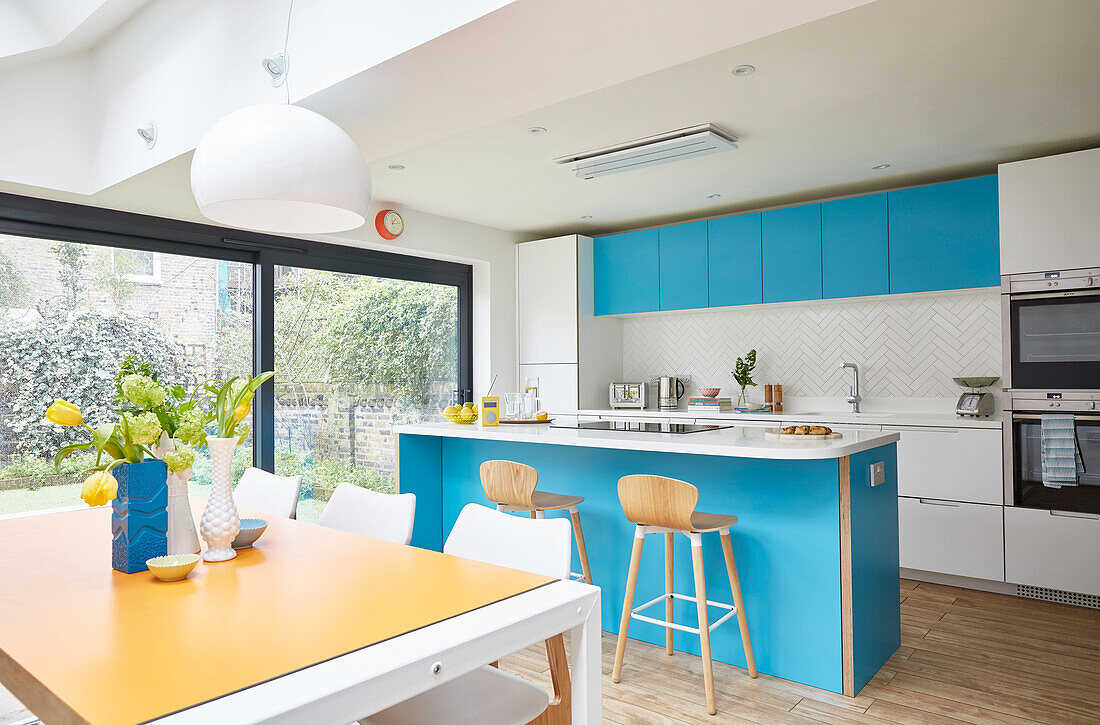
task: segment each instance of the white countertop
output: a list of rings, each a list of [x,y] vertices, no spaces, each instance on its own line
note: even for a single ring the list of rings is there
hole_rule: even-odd
[[[713,413],[689,411],[681,409],[676,411],[625,409],[586,409],[577,411],[577,415],[591,416],[646,417],[678,419],[711,419],[735,421],[772,421],[790,424],[798,422],[811,423],[880,426],[899,426],[1002,429],[1002,421],[999,415],[984,418],[964,417],[949,413],[907,412],[872,412],[856,413],[841,411],[801,412],[786,410],[779,414],[763,413]]]
[[[485,428],[476,423],[465,425],[442,422],[396,426],[395,433],[528,443],[708,455],[786,460],[825,459],[839,458],[898,441],[900,436],[898,432],[858,431],[844,431],[841,439],[823,440],[797,440],[766,437],[762,427],[737,427],[686,434],[586,430],[553,427],[549,425],[503,425]]]

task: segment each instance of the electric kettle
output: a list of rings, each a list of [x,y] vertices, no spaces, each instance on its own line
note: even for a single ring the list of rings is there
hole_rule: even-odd
[[[657,406],[658,410],[676,410],[678,407],[678,401],[684,395],[685,389],[683,384],[676,376],[662,376],[657,379]]]

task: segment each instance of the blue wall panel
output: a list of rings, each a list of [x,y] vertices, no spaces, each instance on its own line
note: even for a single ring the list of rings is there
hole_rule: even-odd
[[[659,246],[659,300],[661,311],[708,307],[708,252],[707,221],[663,227],[658,230]]]
[[[822,299],[821,218],[821,204],[809,204],[762,212],[763,299],[764,303],[801,300]]]
[[[757,304],[762,302],[761,214],[755,213],[722,218],[708,221],[709,304],[713,307],[722,306]]]
[[[399,434],[399,493],[415,493],[417,498],[416,503],[412,545],[437,551],[442,550],[443,536],[442,503],[443,499],[442,470],[442,438],[435,436]]]

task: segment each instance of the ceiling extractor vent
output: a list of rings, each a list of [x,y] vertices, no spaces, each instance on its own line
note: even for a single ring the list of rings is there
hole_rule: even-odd
[[[703,124],[577,154],[556,158],[555,163],[568,166],[580,179],[591,179],[611,174],[625,172],[660,164],[669,163],[725,151],[737,148],[737,137],[722,130],[711,124]]]

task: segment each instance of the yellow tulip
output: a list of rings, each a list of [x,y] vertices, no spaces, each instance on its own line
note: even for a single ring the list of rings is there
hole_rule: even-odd
[[[50,405],[46,412],[46,417],[49,421],[62,426],[74,426],[81,425],[83,421],[82,415],[80,409],[75,405],[64,400],[58,399],[54,404]]]
[[[117,494],[118,482],[109,472],[99,471],[91,474],[84,482],[81,492],[81,498],[90,506],[99,506],[104,505],[115,498]]]
[[[234,422],[239,422],[250,414],[251,407],[249,403],[243,402],[236,406],[233,417]]]

